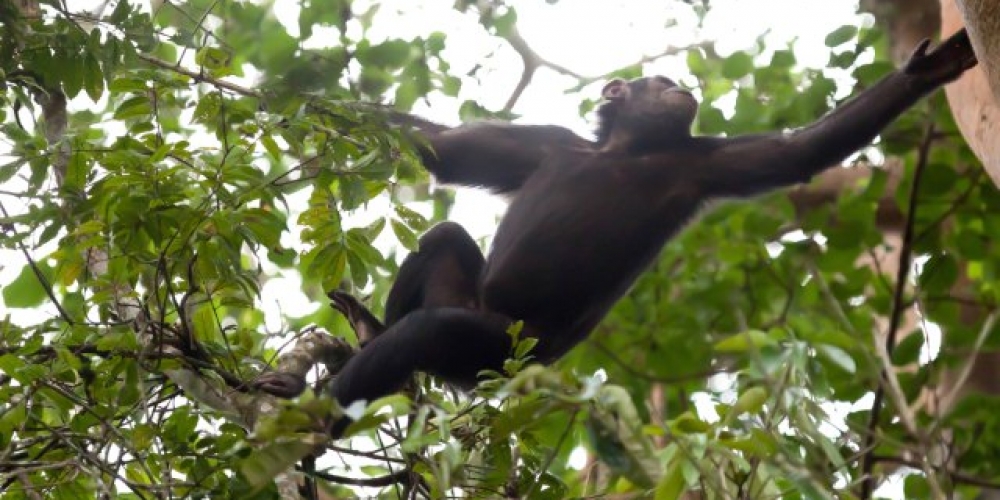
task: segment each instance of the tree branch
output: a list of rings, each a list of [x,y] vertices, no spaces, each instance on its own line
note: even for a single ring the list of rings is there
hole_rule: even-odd
[[[566,67],[541,57],[521,35],[516,25],[511,25],[502,33],[497,34],[520,56],[523,66],[522,73],[517,84],[508,99],[502,110],[505,114],[510,112],[532,80],[537,70],[542,67],[546,67],[558,73],[569,76],[578,80],[581,86],[606,79],[608,75],[585,76]],[[656,61],[664,57],[674,55],[697,48],[709,47],[714,43],[708,40],[683,46],[669,46],[657,54],[642,57],[625,67],[639,66]],[[487,4],[481,17],[486,22],[492,19],[492,15],[495,5]]]
[[[137,56],[144,61],[157,67],[190,77],[197,83],[204,82],[218,88],[228,90],[243,96],[263,99],[263,94],[258,91],[216,78],[208,76],[201,72],[192,71],[181,67],[179,62],[175,64],[141,53]]]

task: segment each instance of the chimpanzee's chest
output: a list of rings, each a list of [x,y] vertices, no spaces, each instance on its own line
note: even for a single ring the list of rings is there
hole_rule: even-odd
[[[530,232],[536,225],[542,230],[570,226],[589,233],[601,229],[610,235],[619,231],[641,230],[640,226],[648,223],[660,228],[664,227],[663,217],[691,203],[696,194],[687,181],[684,167],[665,163],[656,157],[622,158],[583,155],[579,158],[569,157],[546,163],[528,180],[512,201],[501,227],[514,224],[516,233]]]
[[[653,165],[640,159],[613,164],[586,158],[579,163],[565,162],[547,165],[530,178],[512,201],[497,231],[484,274],[484,298],[501,297],[507,304],[490,304],[497,310],[525,320],[537,314],[556,318],[546,322],[568,321],[573,318],[560,318],[560,305],[565,305],[567,315],[578,312],[583,304],[591,305],[590,311],[607,308],[617,300],[656,256],[667,239],[689,219],[697,205],[683,193],[670,171],[656,171]]]

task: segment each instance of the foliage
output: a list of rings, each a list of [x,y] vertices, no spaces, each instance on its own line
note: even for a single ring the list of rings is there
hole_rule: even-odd
[[[316,429],[332,405],[320,390],[281,404],[244,386],[320,324],[334,337],[355,341],[347,324],[328,307],[267,322],[261,290],[270,280],[301,275],[304,302],[338,286],[365,293],[378,310],[395,270],[394,247],[414,248],[416,235],[447,214],[450,196],[429,191],[409,141],[385,125],[373,102],[390,101],[405,111],[423,98],[455,99],[463,82],[443,56],[449,37],[437,30],[411,39],[375,37],[380,11],[347,2],[301,2],[295,27],[279,23],[267,3],[196,1],[158,3],[153,14],[123,0],[91,17],[49,1],[37,15],[0,2],[0,100],[1,255],[16,257],[1,294],[7,308],[36,312],[29,322],[0,317],[0,486],[5,498],[122,496],[129,497],[272,498],[284,493],[282,474],[320,446],[333,446],[318,462],[321,488],[337,494],[554,498],[622,493],[668,499],[699,489],[709,498],[830,498],[857,492],[867,464],[907,465],[906,498],[928,498],[936,489],[971,494],[979,483],[1000,479],[997,397],[972,395],[944,418],[916,405],[920,392],[967,365],[967,353],[1000,347],[992,328],[1000,250],[988,238],[1000,232],[1000,196],[960,140],[940,95],[908,114],[857,160],[893,155],[904,163],[901,181],[882,169],[823,203],[797,204],[785,194],[715,207],[674,242],[588,341],[552,369],[525,364],[529,342],[505,371],[481,383],[474,398],[455,396],[421,375],[407,393],[374,402],[351,429],[354,440],[330,444]],[[757,46],[723,56],[709,46],[688,50],[686,60],[703,98],[698,127],[705,134],[739,134],[804,125],[834,105],[848,75],[862,88],[892,68],[886,62],[860,63],[881,42],[878,33],[849,26],[831,31],[829,68],[803,70],[790,47]],[[515,39],[515,9],[478,10],[467,1],[455,7],[505,41]],[[904,256],[918,263],[913,282],[869,264],[905,233]],[[887,334],[898,390],[884,384],[885,359],[875,345]],[[365,211],[388,199],[393,208],[385,218],[363,219]],[[923,352],[940,329],[944,343],[931,361]],[[582,471],[570,456],[582,449],[592,462]],[[484,107],[471,101],[460,106],[466,115],[480,114]],[[894,316],[920,320],[902,328],[888,320]],[[638,64],[614,74],[639,74]]]

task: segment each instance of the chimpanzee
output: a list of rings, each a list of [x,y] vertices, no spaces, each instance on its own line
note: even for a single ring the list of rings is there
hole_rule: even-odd
[[[732,137],[694,137],[689,133],[698,105],[692,94],[664,76],[612,81],[604,87],[597,141],[588,141],[561,127],[485,122],[448,128],[407,115],[396,115],[395,122],[415,128],[425,139],[420,151],[425,167],[441,182],[484,187],[513,197],[486,259],[467,233],[455,223],[440,223],[421,238],[419,250],[406,258],[387,300],[385,326],[348,294],[330,293],[335,307],[345,313],[366,342],[335,379],[330,392],[342,405],[380,397],[396,391],[415,371],[424,371],[461,386],[472,386],[480,370],[500,370],[513,342],[507,331],[513,321],[523,321],[522,334],[539,340],[532,354],[539,363],[553,362],[583,340],[658,254],[662,247],[709,199],[744,197],[803,182],[869,143],[886,126],[919,99],[977,64],[967,36],[963,30],[929,52],[927,40],[917,47],[906,65],[811,125],[792,131]],[[271,373],[258,386],[277,393],[297,383]],[[335,435],[345,426],[343,420],[334,425]]]

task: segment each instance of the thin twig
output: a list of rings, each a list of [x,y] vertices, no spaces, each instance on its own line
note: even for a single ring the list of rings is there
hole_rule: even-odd
[[[187,76],[198,82],[206,82],[218,88],[225,89],[247,97],[251,97],[263,99],[263,94],[257,91],[223,80],[208,76],[203,73],[189,70],[180,66],[179,63],[175,64],[144,54],[139,53],[138,57],[150,64],[165,69]]]
[[[928,162],[930,149],[934,136],[934,124],[932,120],[926,127],[924,136],[918,150],[918,157],[913,180],[910,190],[898,267],[890,322],[884,344],[885,356],[890,360],[905,308],[904,296],[912,260],[913,244],[915,233],[915,217],[918,205],[918,195],[922,178]],[[862,483],[859,497],[863,500],[870,499],[875,487],[875,480],[873,476],[874,461],[873,456],[878,425],[885,395],[886,384],[879,384],[876,389],[872,405],[867,434],[862,449],[866,450],[862,459]],[[940,487],[932,474],[926,474],[928,485],[936,495],[941,494]],[[882,377],[888,381],[888,373],[892,368],[891,364],[883,368]],[[906,411],[905,407],[898,407],[900,413]]]
[[[967,357],[967,361],[961,371],[959,376],[949,392],[940,399],[940,408],[950,408],[970,376],[975,363],[981,351],[986,339],[995,326],[998,318],[998,311],[993,311],[988,317],[981,328],[971,351]]]
[[[940,466],[940,472],[947,474],[954,483],[976,486],[984,489],[988,489],[1000,491],[1000,483],[992,482],[965,474]],[[890,463],[901,465],[914,468],[920,468],[921,466],[912,460],[891,456],[873,455],[873,461],[877,462]]]

